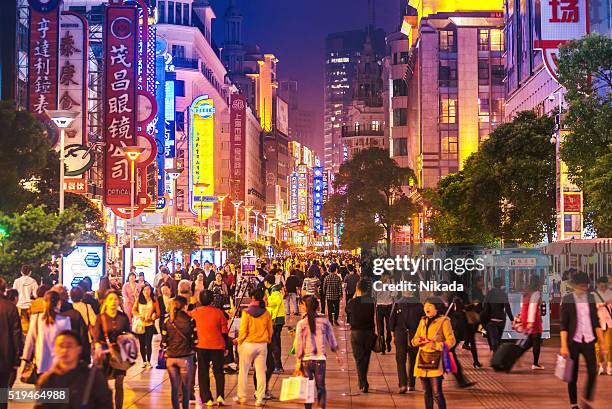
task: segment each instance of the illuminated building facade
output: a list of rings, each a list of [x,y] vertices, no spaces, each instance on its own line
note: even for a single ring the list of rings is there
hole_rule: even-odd
[[[298,82],[294,80],[281,80],[278,91],[280,97],[287,102],[289,111],[289,126],[288,135],[290,140],[299,142],[302,144],[309,145],[313,143],[315,136],[313,126],[315,119],[315,115],[314,111],[300,108],[298,92]]]
[[[407,162],[414,164],[420,187],[427,188],[435,187],[440,178],[461,169],[466,159],[478,149],[479,145],[503,119],[504,95],[504,44],[501,5],[471,2],[458,2],[424,2],[416,8],[418,16],[413,25],[408,20],[405,30],[413,44],[407,70],[407,108],[399,107],[393,110],[393,125],[408,124],[408,146],[418,143],[418,149],[409,149],[411,156]],[[454,11],[453,7],[467,6],[483,11]]]

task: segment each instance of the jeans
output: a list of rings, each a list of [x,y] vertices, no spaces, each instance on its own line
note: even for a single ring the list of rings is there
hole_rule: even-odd
[[[414,388],[416,381],[414,374],[414,369],[416,365],[416,360],[418,348],[411,347],[409,333],[405,330],[401,329],[396,332],[395,336],[396,358],[396,362],[398,374],[399,386],[404,387],[409,386]],[[409,361],[409,370],[407,371],[406,363],[407,361],[407,356]]]
[[[193,356],[185,356],[187,357],[167,358],[167,370],[169,375],[171,387],[171,400],[173,409],[178,409],[181,407],[179,404],[179,389],[182,395],[182,409],[189,409],[190,387],[190,382],[194,367],[193,360]]]
[[[213,372],[215,379],[217,396],[224,398],[224,387],[225,381],[223,368],[224,358],[224,350],[220,349],[203,349],[197,348],[198,370],[198,375],[201,401],[204,404],[213,399],[210,387],[210,365],[212,361]]]
[[[314,379],[317,393],[317,402],[320,409],[325,409],[326,405],[326,388],[325,384],[326,364],[326,360],[308,360],[302,362],[304,374],[310,379]],[[311,409],[314,404],[305,404],[305,409]]]
[[[256,398],[257,402],[263,402],[267,384],[266,375],[266,361],[268,353],[267,343],[243,343],[238,348],[240,353],[237,394],[240,399],[245,399],[246,395],[249,369],[252,363],[254,363],[255,375],[257,379]]]
[[[274,369],[282,369],[282,361],[281,357],[282,355],[281,338],[282,330],[284,324],[274,324],[273,327],[273,332],[271,341],[272,353],[274,361]]]
[[[340,299],[334,300],[327,299],[328,307],[328,316],[330,323],[338,322],[339,314]]]
[[[286,316],[290,316],[291,314],[291,310],[297,316],[299,312],[297,300],[297,294],[295,293],[287,293],[285,301],[285,310]]]
[[[383,338],[383,343],[390,346],[392,337],[391,338],[390,318],[392,306],[391,303],[387,305],[376,305],[376,316],[378,332]]]
[[[597,376],[596,358],[594,342],[590,343],[580,343],[572,341],[569,347],[570,358],[572,359],[574,363],[571,380],[568,384],[568,391],[571,405],[576,405],[578,400],[577,393],[577,385],[579,365],[579,357],[581,354],[585,358],[587,370],[587,379],[584,396],[588,401],[592,400]]]
[[[140,346],[140,350],[143,362],[150,362],[152,354],[152,340],[154,333],[154,325],[150,325],[145,327],[145,331],[143,334],[139,334],[138,337]]]
[[[542,333],[532,333],[528,335],[526,342],[524,346],[524,350],[526,351],[533,346],[533,365],[539,365],[539,360],[541,344],[541,339]]]
[[[351,330],[351,344],[354,358],[356,362],[357,371],[359,384],[359,388],[362,389],[369,386],[367,378],[371,353],[371,346],[374,335],[372,330]]]
[[[500,322],[490,321],[486,326],[486,328],[491,348],[494,352],[497,350],[501,342],[502,337],[505,326],[505,322]]]
[[[124,395],[124,384],[123,386],[125,375],[117,375],[119,376],[115,376],[115,397],[114,401],[115,405],[115,409],[122,409],[123,407]]]
[[[421,378],[422,384],[424,389],[425,401],[425,409],[433,409],[435,400],[439,409],[446,409],[446,404],[442,388],[443,376],[431,378],[425,377]]]

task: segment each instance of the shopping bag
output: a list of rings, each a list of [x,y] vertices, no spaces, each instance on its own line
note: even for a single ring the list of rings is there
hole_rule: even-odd
[[[568,383],[571,381],[573,368],[574,363],[572,359],[568,358],[567,359],[560,355],[557,356],[557,361],[555,369],[555,376],[564,382]]]
[[[307,379],[305,392],[301,398],[302,403],[309,404],[310,404],[314,403],[315,399],[315,380],[313,379]]]
[[[314,381],[302,376],[297,376],[284,379],[283,380],[281,388],[280,401],[298,401],[302,403],[314,403],[314,389],[315,385]]]
[[[132,333],[140,335],[145,333],[145,327],[143,322],[140,317],[134,317],[132,321]]]

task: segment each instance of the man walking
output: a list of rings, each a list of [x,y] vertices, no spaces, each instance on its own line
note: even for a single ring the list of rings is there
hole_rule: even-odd
[[[339,269],[337,264],[332,264],[330,267],[329,274],[325,277],[323,285],[323,292],[325,295],[327,301],[328,313],[328,318],[331,324],[339,325],[338,321],[340,300],[342,296],[342,280],[338,272]]]
[[[414,371],[418,349],[412,346],[411,341],[418,328],[421,317],[424,316],[424,307],[417,297],[415,297],[411,291],[403,291],[401,296],[394,305],[391,314],[390,321],[390,325],[396,349],[396,362],[398,374],[399,386],[399,393],[403,394],[409,391],[415,391],[415,380]],[[406,365],[407,357],[409,358],[409,370],[407,371]]]
[[[354,264],[347,264],[348,275],[344,278],[346,296],[345,303],[345,308],[348,304],[349,300],[353,298],[355,294],[356,290],[360,277],[355,268]],[[347,321],[350,322],[350,318],[347,314]]]
[[[11,383],[15,378],[17,369],[19,366],[23,348],[23,335],[18,311],[14,303],[5,298],[6,285],[6,281],[0,277],[0,328],[3,328],[0,332],[0,389],[5,389],[11,387]],[[0,409],[7,409],[7,403],[0,402]]]
[[[373,341],[375,337],[374,310],[374,302],[368,291],[369,287],[369,283],[365,280],[360,280],[357,286],[355,297],[350,300],[346,308],[347,316],[351,317],[350,323],[351,327],[351,342],[353,354],[356,364],[360,390],[364,393],[368,393],[369,387],[367,376]]]
[[[273,332],[271,342],[271,349],[274,360],[274,373],[283,373],[282,361],[281,336],[283,327],[285,323],[285,311],[284,298],[281,290],[281,286],[275,284],[275,276],[269,273],[264,280],[264,285],[266,289],[267,301],[267,309],[271,316],[273,327]]]
[[[24,331],[25,333],[29,327],[30,315],[29,313],[32,300],[36,299],[36,294],[38,287],[36,280],[31,277],[32,269],[29,265],[23,265],[21,268],[21,276],[14,281],[13,286],[18,292],[18,302],[17,306]]]
[[[506,292],[502,288],[502,278],[498,277],[494,281],[494,288],[490,290],[484,300],[482,312],[480,313],[481,323],[485,326],[492,351],[495,352],[500,345],[506,321],[506,315],[510,320],[511,323],[514,319]]]

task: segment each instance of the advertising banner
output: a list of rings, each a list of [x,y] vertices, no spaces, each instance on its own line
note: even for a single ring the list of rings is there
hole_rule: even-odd
[[[164,57],[160,55],[163,50],[157,49],[157,47],[164,43],[157,42],[156,45],[156,52],[157,56],[156,61],[155,95],[158,108],[157,114],[153,122],[155,126],[155,138],[157,145],[157,153],[156,157],[157,169],[157,196],[156,209],[160,210],[166,207],[165,190],[165,110],[166,106],[165,101],[166,82],[165,61]]]
[[[189,109],[189,199],[190,211],[199,218],[206,220],[212,216],[216,198],[214,194],[214,116],[215,112],[214,101],[206,95],[195,98]],[[204,183],[208,186],[200,186]]]
[[[308,213],[308,168],[304,165],[299,165],[298,168],[298,218],[302,220],[306,220]]]
[[[77,286],[84,277],[89,277],[92,282],[92,290],[97,290],[99,286],[100,278],[105,275],[106,263],[105,257],[106,253],[106,247],[104,243],[78,243],[74,250],[68,255],[62,258],[62,285],[69,289]]]
[[[242,256],[241,259],[241,275],[246,276],[256,276],[256,257],[254,256]]]
[[[323,176],[324,172],[322,167],[318,166],[313,169],[313,225],[315,232],[319,233],[323,233],[323,220],[322,216],[323,194]]]
[[[589,33],[588,9],[587,0],[552,0],[540,2],[540,15],[541,35],[539,40],[534,41],[534,48],[541,49],[546,67],[550,75],[557,80],[556,72],[557,66],[558,50],[559,46],[572,40],[580,38]]]
[[[290,219],[298,219],[298,173],[293,171],[290,175]]]
[[[158,260],[158,247],[139,247],[134,248],[133,264],[136,268],[136,274],[143,272],[146,281],[152,285],[156,274],[157,274]],[[130,270],[130,258],[131,250],[129,246],[125,246],[123,252],[124,256],[123,261],[123,266],[124,270],[123,275],[124,283],[126,280]]]
[[[58,61],[59,29],[59,0],[30,0],[29,65],[29,77],[28,110],[43,122],[48,131],[51,146],[56,145],[59,139],[59,132],[50,119],[45,115],[45,110],[58,110]]]
[[[104,95],[105,131],[106,150],[105,155],[105,172],[104,203],[108,206],[130,206],[130,164],[120,148],[128,146],[136,146],[136,80],[135,75],[137,63],[137,8],[130,6],[111,6],[106,8],[105,37],[105,81],[106,87]]]
[[[276,114],[276,126],[277,130],[287,136],[289,135],[289,115],[288,104],[283,100],[277,97]]]
[[[230,158],[231,178],[239,182],[234,185],[234,189],[232,199],[237,200],[245,201],[245,183],[246,177],[245,173],[246,161],[246,110],[247,104],[245,96],[238,94],[232,94],[230,106]]]

